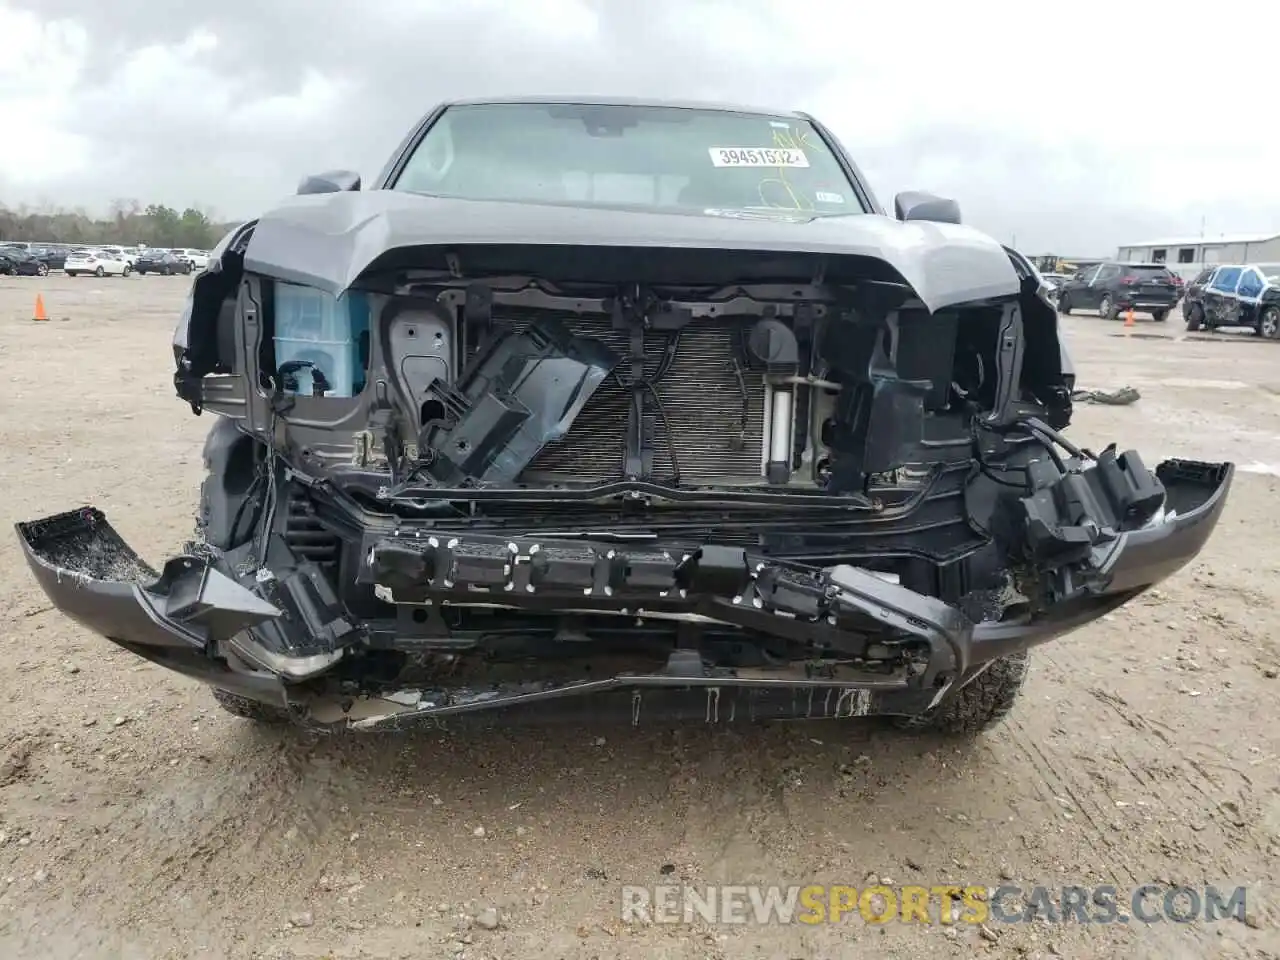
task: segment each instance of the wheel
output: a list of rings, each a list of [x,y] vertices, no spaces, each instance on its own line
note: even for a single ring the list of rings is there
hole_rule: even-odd
[[[49,273],[49,267],[47,263],[42,262],[37,265],[37,276],[42,277],[47,277]]]
[[[264,724],[277,725],[284,725],[293,723],[290,713],[284,708],[261,703],[235,694],[219,688],[212,688],[212,693],[215,700],[223,709],[235,716]]]
[[[1065,315],[1070,315],[1072,309],[1069,298],[1065,293],[1060,295],[1058,303],[1058,313]]]
[[[64,271],[68,277],[74,277],[78,276],[78,271]]]
[[[1186,323],[1186,330],[1193,332],[1200,330],[1204,324],[1204,316],[1202,308],[1198,305],[1192,305],[1187,312]]]
[[[122,277],[129,277],[132,271],[132,267],[128,264],[126,264],[122,272]]]
[[[1029,663],[1027,652],[1023,651],[994,660],[987,669],[975,677],[971,682],[930,712],[917,717],[895,718],[896,725],[903,729],[930,730],[950,735],[972,736],[995,727],[1013,708],[1025,682]]]
[[[1114,320],[1120,315],[1115,308],[1112,298],[1108,294],[1104,294],[1099,302],[1098,311],[1099,316],[1103,317],[1109,320]]]
[[[1262,313],[1259,320],[1258,330],[1261,335],[1269,339],[1280,339],[1280,306],[1270,305]]]
[[[94,274],[96,277],[101,278],[105,276],[105,269],[100,265],[95,269]]]
[[[1157,322],[1166,322],[1169,310],[1152,311],[1153,319]]]
[[[142,275],[146,275],[147,271],[144,269],[140,269],[137,271],[140,276]]]
[[[185,263],[182,268],[182,273],[185,275],[189,275],[192,271],[192,267],[190,263]]]

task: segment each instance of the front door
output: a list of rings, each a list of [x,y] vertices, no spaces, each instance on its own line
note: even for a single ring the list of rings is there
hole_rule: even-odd
[[[1214,276],[1209,286],[1205,288],[1204,299],[1204,312],[1209,325],[1214,327],[1230,325],[1235,322],[1234,318],[1238,312],[1236,301],[1236,290],[1242,271],[1241,267],[1221,267]]]
[[[1109,264],[1105,264],[1099,267],[1098,271],[1090,283],[1090,299],[1087,306],[1098,309],[1104,296],[1109,296],[1113,304],[1115,300],[1115,289],[1122,272],[1120,266]]]
[[[1261,297],[1266,285],[1261,273],[1255,268],[1246,268],[1243,272],[1237,287],[1235,302],[1235,324],[1257,327],[1259,319],[1259,309]]]
[[[1097,300],[1091,284],[1101,268],[1096,266],[1087,268],[1070,281],[1067,287],[1070,299],[1071,306],[1088,309],[1096,307]]]

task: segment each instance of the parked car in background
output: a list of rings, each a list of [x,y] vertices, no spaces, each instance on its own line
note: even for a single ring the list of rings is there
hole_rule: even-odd
[[[1071,279],[1069,275],[1060,273],[1045,273],[1041,275],[1046,284],[1047,292],[1051,299],[1056,300],[1064,283]]]
[[[1188,287],[1182,310],[1189,331],[1230,326],[1250,326],[1256,334],[1271,339],[1280,339],[1280,264],[1223,264],[1202,271]]]
[[[132,253],[123,247],[113,245],[96,248],[102,252],[108,254],[115,256],[129,264],[132,270],[136,257],[136,253]]]
[[[1180,297],[1179,288],[1174,284],[1172,272],[1162,263],[1137,263],[1109,261],[1083,271],[1059,287],[1058,306],[1061,313],[1070,314],[1073,309],[1096,309],[1100,316],[1113,320],[1129,309],[1148,313],[1158,322],[1163,322]]]
[[[112,253],[105,249],[92,249],[87,251],[71,253],[65,260],[64,271],[67,275],[73,277],[83,274],[90,274],[100,277],[109,275],[127,277],[132,271],[132,266],[122,253]]]
[[[48,264],[32,255],[25,247],[14,245],[0,246],[0,273],[8,275],[47,276],[49,272]]]
[[[67,248],[60,246],[41,246],[31,248],[30,252],[32,256],[44,262],[50,270],[62,270],[68,253]]]
[[[192,265],[185,260],[180,259],[167,250],[158,250],[148,249],[140,254],[134,265],[137,272],[142,275],[153,273],[162,275],[187,274],[192,273]]]
[[[1181,309],[1184,320],[1188,321],[1188,330],[1199,330],[1204,323],[1203,308],[1203,289],[1217,270],[1217,265],[1207,267],[1188,282],[1185,288]],[[1191,326],[1192,316],[1196,317],[1195,325]]]
[[[176,248],[171,251],[174,256],[189,263],[193,270],[202,270],[207,266],[209,258],[209,254],[204,251],[188,248]]]

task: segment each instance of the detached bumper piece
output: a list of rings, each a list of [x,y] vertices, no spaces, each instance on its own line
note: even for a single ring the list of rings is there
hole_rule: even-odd
[[[28,562],[41,586],[60,611],[111,640],[140,645],[204,651],[213,640],[226,639],[244,629],[279,616],[281,611],[214,568],[206,558],[187,554],[170,559],[158,575],[122,539],[98,509],[88,507],[36,521],[16,525]]]
[[[1153,473],[1146,468],[1136,451],[1117,455],[1111,447],[1103,451],[1092,468],[1063,474],[1055,464],[1043,460],[1030,464],[1027,479],[1034,492],[1020,501],[1024,559],[1051,587],[1051,600],[1060,604],[1088,594],[1115,594],[1150,586],[1179,569],[1200,551],[1219,518],[1234,475],[1234,465],[1175,460],[1162,462]]]
[[[158,574],[131,549],[97,508],[87,507],[15,526],[27,561],[42,589],[61,613],[145,658],[183,674],[265,702],[284,704],[283,692],[273,678],[234,673],[212,655],[217,645],[252,627],[275,620],[282,611],[214,567],[208,558],[192,554],[173,557]]]

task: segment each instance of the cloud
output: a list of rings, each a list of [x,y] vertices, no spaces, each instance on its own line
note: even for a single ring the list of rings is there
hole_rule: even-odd
[[[84,29],[76,23],[43,23],[32,16],[19,16],[0,7],[0,130],[4,131],[5,148],[0,151],[0,182],[15,192],[38,188],[42,183],[72,174],[85,164],[91,145],[65,122],[65,103],[76,87],[76,71],[85,58],[88,43]]]
[[[7,146],[0,156],[0,199],[102,208],[114,197],[211,206],[227,217],[246,216],[290,192],[303,173],[343,165],[373,177],[410,126],[441,98],[525,93],[614,94],[725,100],[812,111],[841,136],[886,206],[900,189],[929,189],[959,198],[968,221],[1030,251],[1102,252],[1148,234],[1198,233],[1202,217],[1210,232],[1280,229],[1280,184],[1270,159],[1280,155],[1280,129],[1272,124],[1266,57],[1233,57],[1228,90],[1206,73],[1183,74],[1179,65],[1195,26],[1171,12],[1080,1],[1067,13],[1002,2],[972,6],[911,0],[872,6],[829,0],[524,0],[389,0],[360,7],[337,1],[226,0],[157,16],[154,2],[114,0],[109,18],[90,0],[0,0],[0,122]],[[1272,36],[1280,25],[1280,11],[1260,4],[1247,16],[1249,36]],[[1228,109],[1235,119],[1227,132],[1216,118]]]

